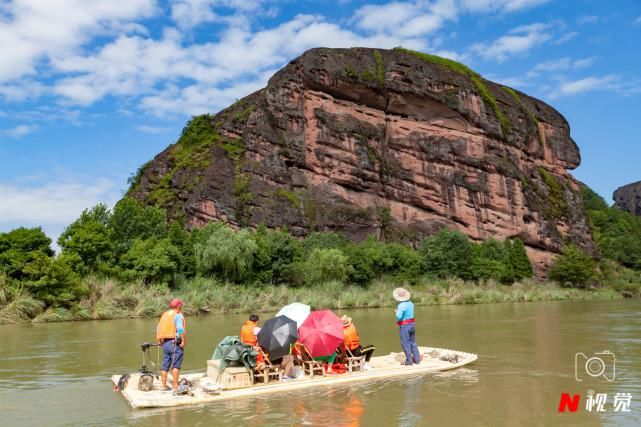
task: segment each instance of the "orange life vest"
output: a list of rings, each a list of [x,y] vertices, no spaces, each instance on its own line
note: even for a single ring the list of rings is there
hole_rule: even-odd
[[[166,339],[176,338],[176,334],[175,317],[177,313],[175,310],[171,309],[163,313],[161,316],[157,326],[156,336],[157,340]]]
[[[353,323],[343,328],[344,336],[344,346],[350,350],[354,350],[360,345],[360,341],[355,327]]]
[[[247,320],[241,328],[241,341],[245,344],[256,346],[257,344],[257,338],[254,334],[254,329],[256,326],[256,322],[254,322]]]

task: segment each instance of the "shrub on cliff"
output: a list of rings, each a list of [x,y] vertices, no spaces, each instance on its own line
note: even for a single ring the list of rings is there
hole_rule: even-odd
[[[575,246],[571,245],[565,248],[562,254],[556,259],[549,272],[550,278],[558,282],[561,286],[584,287],[588,284],[590,280],[594,278],[596,274],[596,264],[593,258],[583,252]]]
[[[629,268],[641,271],[641,218],[612,206],[608,206],[604,199],[586,186],[582,184],[581,189],[583,204],[593,229],[594,236],[602,256],[616,261]]]

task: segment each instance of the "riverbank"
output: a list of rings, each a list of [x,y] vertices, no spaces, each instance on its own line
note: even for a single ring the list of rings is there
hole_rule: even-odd
[[[367,287],[347,285],[334,281],[311,287],[263,286],[249,286],[222,283],[213,279],[201,278],[185,281],[178,289],[171,290],[164,286],[148,286],[141,283],[121,284],[111,279],[89,277],[84,280],[89,293],[78,304],[70,308],[48,308],[25,292],[18,294],[0,310],[0,323],[39,322],[49,322],[79,320],[100,320],[124,318],[156,317],[162,313],[171,297],[180,297],[185,303],[185,313],[190,316],[212,313],[229,313],[272,312],[293,301],[305,302],[315,308],[326,308],[335,309],[392,307],[397,304],[391,297],[391,292],[398,285],[386,279],[377,280]],[[435,305],[577,300],[609,300],[625,298],[620,291],[607,287],[592,289],[564,288],[552,283],[541,283],[530,280],[507,286],[491,281],[480,284],[455,279],[439,280],[425,278],[408,288],[412,291],[412,299],[416,305]],[[626,292],[625,296],[640,297],[638,290],[633,296]]]

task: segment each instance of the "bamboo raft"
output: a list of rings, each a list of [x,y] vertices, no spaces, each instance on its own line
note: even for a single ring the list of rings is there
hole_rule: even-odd
[[[205,372],[180,375],[192,383],[191,393],[184,395],[175,395],[170,391],[160,391],[160,380],[154,380],[153,389],[149,391],[138,391],[138,381],[141,374],[132,374],[121,393],[128,404],[134,409],[172,407],[201,404],[236,398],[245,398],[272,393],[304,389],[314,387],[365,381],[370,381],[437,372],[455,369],[476,361],[478,355],[454,350],[426,347],[419,347],[420,352],[424,355],[424,359],[419,365],[401,366],[399,362],[399,353],[391,353],[384,356],[372,357],[370,361],[371,370],[333,375],[309,377],[257,384],[243,388],[212,390],[205,385],[212,382]],[[114,384],[118,383],[121,375],[114,375],[111,379]]]

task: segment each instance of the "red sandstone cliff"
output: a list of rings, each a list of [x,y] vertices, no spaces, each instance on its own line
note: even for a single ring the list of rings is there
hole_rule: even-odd
[[[431,57],[422,57],[404,50],[349,49],[312,49],[293,61],[271,78],[266,88],[247,97],[217,115],[196,117],[185,129],[182,138],[145,166],[129,194],[148,203],[160,204],[194,227],[220,218],[236,225],[285,226],[299,236],[315,230],[338,230],[357,240],[371,234],[408,241],[417,241],[423,236],[444,227],[460,230],[474,239],[521,237],[538,272],[543,272],[564,244],[572,241],[591,253],[596,249],[583,211],[577,182],[567,171],[580,165],[580,151],[570,136],[568,123],[559,113],[545,103],[483,79],[463,66]]]

